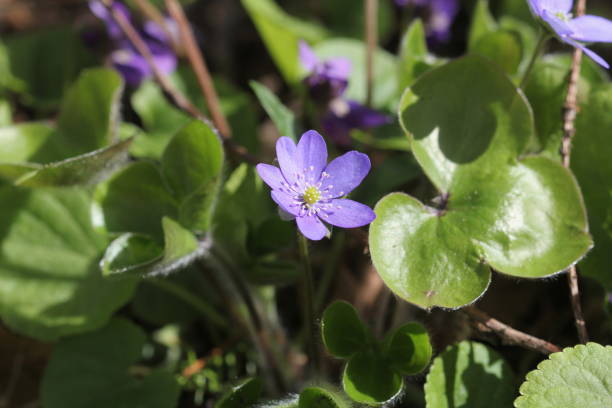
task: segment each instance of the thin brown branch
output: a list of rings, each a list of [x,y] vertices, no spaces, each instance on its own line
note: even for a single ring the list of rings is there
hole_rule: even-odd
[[[218,131],[203,113],[193,104],[177,89],[173,85],[165,74],[158,67],[150,50],[138,32],[126,17],[112,8],[112,0],[105,0],[104,3],[111,14],[112,18],[119,26],[124,34],[140,54],[144,57],[152,71],[154,78],[171,101],[177,108],[185,112],[195,118],[204,121],[216,132]],[[252,164],[256,164],[262,162],[249,153],[246,148],[235,143],[229,139],[223,139],[225,147],[235,156],[241,160]]]
[[[366,47],[366,105],[371,106],[373,95],[374,69],[374,58],[377,45],[377,39],[378,29],[377,25],[378,21],[378,0],[365,0],[365,25]]]
[[[489,316],[484,312],[472,306],[461,309],[474,323],[475,328],[483,332],[492,332],[499,336],[503,344],[519,346],[528,349],[533,350],[548,355],[548,354],[561,351],[559,347],[549,342],[517,330]]]
[[[228,122],[221,109],[219,99],[210,74],[203,56],[194,37],[191,26],[181,6],[177,0],[166,0],[165,3],[169,13],[179,26],[181,40],[185,48],[187,57],[195,72],[198,83],[206,101],[209,110],[214,124],[219,130],[222,136],[227,139],[231,138],[231,129]]]
[[[151,69],[154,77],[162,89],[172,100],[175,105],[180,109],[197,118],[204,118],[204,115],[183,95],[174,87],[167,77],[159,68],[156,64],[153,56],[149,48],[138,32],[126,17],[112,7],[113,0],[105,0],[104,3],[111,14],[114,21],[118,24],[122,31],[138,52],[144,57]]]
[[[575,121],[579,109],[577,99],[582,57],[582,50],[577,48],[574,52],[566,97],[563,112],[563,137],[561,147],[561,151],[562,163],[566,168],[570,168],[570,161],[572,142],[575,135]],[[575,266],[571,266],[568,270],[568,282],[570,290],[570,297],[576,326],[579,338],[581,343],[585,343],[589,340],[581,305],[577,270]],[[579,0],[576,4],[576,16],[584,15],[586,7],[586,0]]]
[[[150,20],[154,21],[158,25],[161,27],[169,41],[171,42],[173,48],[178,54],[182,54],[183,51],[182,48],[169,27],[166,20],[161,12],[148,0],[134,0],[134,2],[143,15]]]

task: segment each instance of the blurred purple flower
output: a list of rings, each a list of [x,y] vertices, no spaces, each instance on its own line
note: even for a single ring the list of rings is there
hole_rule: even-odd
[[[348,199],[341,198],[358,186],[369,172],[371,165],[367,155],[354,151],[346,153],[327,164],[327,148],[323,138],[317,131],[311,130],[304,133],[297,145],[288,137],[279,138],[276,145],[277,158],[280,168],[265,164],[257,164],[258,175],[272,188],[271,196],[281,209],[293,218],[302,234],[308,239],[319,240],[325,237],[329,231],[323,222],[343,228],[354,228],[363,226],[372,222],[376,216],[372,209],[365,205]]]
[[[144,57],[133,47],[131,43],[124,35],[120,28],[115,22],[108,10],[100,0],[90,0],[89,5],[92,12],[104,22],[109,36],[114,41],[115,49],[110,56],[110,60],[113,66],[123,77],[127,83],[133,86],[138,86],[143,80],[152,76],[152,71]],[[177,64],[177,58],[172,48],[172,40],[159,25],[151,21],[147,21],[140,32],[141,36],[151,52],[156,65],[165,75],[175,71]],[[111,7],[120,12],[129,20],[131,19],[129,11],[122,3],[114,1]],[[173,27],[175,23],[171,20],[167,20],[169,27]]]
[[[598,16],[588,15],[572,18],[571,12],[573,0],[527,0],[532,13],[536,19],[542,22],[559,40],[584,51],[589,57],[602,66],[608,69],[610,68],[609,64],[600,56],[584,46],[582,43],[601,42],[612,43],[612,21]]]
[[[315,94],[323,94],[331,99],[342,95],[346,89],[351,69],[351,64],[350,60],[341,57],[328,59],[323,61],[319,59],[306,42],[302,40],[299,44],[299,56],[302,67],[308,72],[305,82]]]
[[[339,145],[345,147],[351,144],[350,131],[354,129],[366,130],[381,126],[391,122],[391,118],[381,113],[371,109],[355,101],[349,100],[337,99],[330,104],[330,109],[323,119],[322,124],[324,132],[334,140]]]
[[[459,10],[459,4],[458,0],[395,0],[396,4],[401,7],[410,5],[418,7],[423,15],[427,38],[430,43],[442,43],[447,42],[450,38],[452,24]]]

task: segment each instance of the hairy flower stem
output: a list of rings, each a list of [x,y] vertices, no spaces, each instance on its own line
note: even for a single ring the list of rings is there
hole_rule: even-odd
[[[571,144],[575,134],[575,121],[578,110],[578,105],[577,98],[582,56],[582,50],[577,48],[574,52],[569,80],[567,93],[563,109],[563,136],[561,150],[562,163],[566,168],[570,167]],[[570,298],[579,339],[581,343],[585,344],[588,340],[588,335],[580,301],[580,294],[578,282],[578,274],[575,264],[568,269],[568,283],[570,291]],[[576,5],[576,17],[584,15],[586,6],[586,0],[579,0]]]
[[[317,328],[317,321],[315,311],[314,286],[312,268],[309,255],[308,241],[304,235],[298,232],[298,241],[300,253],[304,267],[304,273],[302,279],[302,288],[301,293],[302,301],[304,332],[306,336],[306,341],[309,359],[312,363],[312,367],[317,374],[319,371],[319,365],[320,359],[318,343]]]
[[[537,44],[535,48],[528,65],[524,73],[519,86],[520,89],[524,89],[524,88],[528,81],[537,60],[543,52],[545,44],[551,36],[542,29],[540,29],[538,40]]]

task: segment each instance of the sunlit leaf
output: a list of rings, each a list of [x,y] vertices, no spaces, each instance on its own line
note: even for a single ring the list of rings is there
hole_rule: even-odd
[[[610,368],[612,364],[612,347],[600,345],[596,343],[588,343],[570,348],[566,348],[561,352],[551,354],[548,359],[540,363],[536,369],[527,374],[526,380],[520,387],[520,395],[514,402],[515,408],[581,408],[585,407],[594,408],[604,408],[612,406],[612,383],[610,379]]]

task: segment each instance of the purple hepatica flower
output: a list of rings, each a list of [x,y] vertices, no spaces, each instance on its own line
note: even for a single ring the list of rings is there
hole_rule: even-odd
[[[348,152],[327,164],[327,148],[323,138],[317,131],[311,130],[304,133],[297,145],[288,137],[279,138],[276,145],[277,158],[280,168],[265,164],[257,164],[257,170],[260,176],[272,189],[271,196],[281,209],[295,219],[299,229],[306,238],[313,240],[320,240],[328,234],[328,230],[322,221],[338,227],[349,228],[361,227],[372,222],[376,216],[372,209],[365,205],[351,200],[342,198],[360,184],[370,170],[370,162],[367,155],[354,151]]]
[[[323,119],[322,124],[324,131],[328,135],[340,146],[347,146],[351,144],[350,131],[354,129],[366,130],[381,126],[390,123],[391,119],[387,116],[369,108],[355,101],[349,100],[345,100],[338,98],[331,103],[329,111]]]
[[[332,99],[343,94],[346,89],[351,69],[351,64],[350,60],[340,57],[321,61],[305,41],[300,41],[299,46],[299,56],[301,64],[308,73],[305,81],[315,95],[321,94],[327,99]]]
[[[612,21],[598,16],[588,15],[572,18],[571,12],[573,0],[528,0],[529,6],[534,17],[542,22],[563,42],[580,49],[596,62],[609,70],[609,64],[601,57],[586,47],[581,43],[600,42],[612,42]]]
[[[89,4],[91,11],[105,23],[109,36],[115,43],[115,50],[111,53],[110,58],[113,67],[120,73],[127,83],[133,86],[137,86],[145,79],[152,75],[152,71],[145,59],[132,45],[115,22],[105,6],[98,0],[92,0]],[[154,22],[148,20],[140,34],[151,52],[155,63],[162,73],[168,74],[176,70],[177,58],[171,47],[171,41],[162,29]],[[129,21],[130,17],[129,10],[121,3],[114,1],[112,7],[121,12]]]
[[[113,19],[111,14],[105,5],[99,0],[89,0],[89,7],[92,13],[100,19],[104,21],[109,37],[115,40],[119,40],[124,37],[122,31],[119,26]],[[113,1],[111,6],[113,10],[120,12],[125,18],[129,20],[131,16],[127,7],[121,3]]]
[[[401,7],[411,5],[418,7],[423,11],[427,36],[430,43],[442,43],[447,42],[450,38],[452,24],[459,10],[459,5],[458,0],[395,0],[396,4]]]

